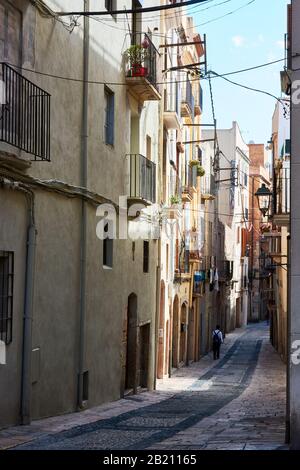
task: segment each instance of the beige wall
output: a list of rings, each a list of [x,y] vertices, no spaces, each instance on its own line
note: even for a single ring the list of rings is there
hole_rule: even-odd
[[[34,372],[36,381],[32,386],[32,418],[64,413],[75,409],[77,401],[77,380],[79,352],[80,235],[81,203],[79,198],[35,188],[35,216],[37,230],[33,309],[33,328],[32,349],[40,348],[40,369]],[[122,391],[122,356],[124,347],[122,335],[127,312],[128,296],[133,292],[138,296],[138,324],[151,323],[148,387],[152,389],[154,382],[155,289],[158,242],[150,241],[150,273],[143,273],[143,241],[136,241],[134,261],[131,240],[115,240],[114,245],[114,262],[112,270],[102,269],[103,243],[96,237],[96,204],[87,204],[87,251],[85,369],[89,371],[89,395],[88,406],[119,398]],[[12,344],[7,347],[7,366],[0,366],[0,427],[19,422],[23,307],[27,221],[24,195],[16,191],[1,190],[0,250],[9,249],[15,252],[14,316],[13,322],[14,336]],[[125,155],[130,152],[130,121],[131,109],[125,85],[109,85],[115,93],[115,142],[113,148],[103,143],[104,108],[104,84],[90,84],[89,89],[88,143],[88,189],[116,203],[127,185],[124,163]],[[27,174],[41,180],[59,180],[74,186],[80,185],[82,83],[62,80],[26,72],[26,76],[51,94],[51,162],[33,162]],[[82,21],[71,35],[60,23],[36,13],[34,59],[31,66],[39,71],[67,77],[82,78]],[[91,45],[90,50],[90,80],[124,83],[125,76],[122,61],[122,55],[129,39],[123,31],[101,27],[98,22],[90,20]],[[152,160],[158,161],[158,102],[140,106],[140,152],[145,154],[145,134],[152,138]],[[82,1],[72,2],[50,2],[55,11],[61,8],[82,9]],[[119,28],[124,26],[123,20],[118,21]],[[98,2],[92,1],[92,5],[99,8]],[[12,171],[11,178],[18,178]],[[22,153],[24,159],[31,157]]]

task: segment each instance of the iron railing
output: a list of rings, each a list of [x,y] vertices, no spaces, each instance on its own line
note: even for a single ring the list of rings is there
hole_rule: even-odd
[[[50,94],[46,92],[23,76],[14,69],[5,63],[1,63],[0,81],[2,92],[0,98],[0,140],[34,156],[34,160],[43,160],[50,161]]]
[[[203,111],[203,90],[201,85],[199,81],[199,84],[197,90],[197,94],[196,99],[195,106],[199,107],[199,110],[201,114]],[[196,110],[195,108],[195,112],[196,114]]]
[[[195,102],[192,90],[192,86],[190,81],[187,79],[183,86],[182,99],[182,103],[188,105],[190,114],[193,116],[194,114],[194,108]]]
[[[157,62],[159,53],[150,38],[146,33],[137,33],[137,32],[132,35],[132,46],[140,46],[144,49],[143,60],[136,64],[134,62],[134,53],[132,60],[128,64],[129,69],[127,71],[127,76],[143,76],[158,90],[157,81]],[[138,58],[138,51],[137,56]],[[142,68],[141,70],[140,65]]]
[[[5,344],[9,344],[12,340],[12,327],[13,305],[13,292],[14,270],[14,252],[0,251],[0,340],[4,342]]]
[[[278,214],[290,214],[290,188],[291,190],[290,181],[290,167],[281,169],[279,174],[276,178],[275,192],[276,196],[275,213]]]
[[[129,154],[130,170],[130,192],[129,196],[132,198],[142,199],[150,202],[155,203],[156,199],[156,165],[152,161],[140,154]]]
[[[229,260],[221,260],[217,262],[218,268],[219,281],[228,282],[232,280],[233,276],[233,270],[234,262]]]
[[[170,84],[165,94],[164,103],[164,111],[167,112],[176,112],[179,117],[180,111],[180,99],[179,86],[177,82],[174,84]]]
[[[206,175],[200,178],[200,183],[201,193],[204,194],[209,194],[215,196],[216,194],[216,188],[215,177],[212,175],[206,176]]]

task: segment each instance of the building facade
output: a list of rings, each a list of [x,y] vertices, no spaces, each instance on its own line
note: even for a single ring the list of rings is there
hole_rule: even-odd
[[[272,232],[271,225],[264,218],[260,210],[256,195],[257,191],[264,185],[271,191],[271,177],[270,173],[271,169],[270,151],[266,149],[264,144],[254,144],[249,144],[250,171],[249,190],[249,219],[251,226],[248,236],[249,252],[249,303],[248,320],[249,322],[265,320],[268,314],[268,310],[273,305],[269,300],[273,299],[273,294],[270,290],[269,273],[266,274],[264,270],[264,243],[266,243],[266,248],[270,249],[266,239]]]
[[[217,138],[219,149],[218,175],[217,179],[218,189],[218,205],[219,227],[222,227],[223,235],[220,231],[220,240],[224,239],[224,245],[223,249],[224,255],[223,261],[227,267],[227,284],[224,299],[225,304],[220,308],[225,308],[224,323],[226,333],[237,327],[245,326],[247,322],[248,300],[248,264],[249,250],[247,245],[248,233],[250,229],[249,216],[249,149],[243,139],[237,123],[233,122],[232,129],[217,129]],[[211,130],[206,130],[202,132],[205,139],[213,138],[215,132]],[[213,147],[212,142],[207,142],[207,146]]]
[[[109,17],[115,22],[104,25],[91,18],[61,21],[55,16],[54,11],[109,9],[111,3],[94,1],[58,1],[37,2],[0,0],[3,40],[0,48],[3,123],[1,128],[0,159],[1,199],[0,226],[1,298],[0,340],[5,344],[5,364],[0,364],[0,427],[84,408],[119,398],[129,391],[154,387],[157,265],[158,242],[150,237],[135,238],[140,229],[150,231],[152,216],[148,209],[141,209],[142,219],[137,216],[137,204],[149,205],[156,202],[159,149],[159,105],[161,96],[157,83],[160,66],[159,39],[152,34],[160,20],[146,24],[140,14],[133,15],[130,27],[123,17]],[[130,8],[132,2],[126,1],[123,6]],[[140,58],[139,68],[135,62]]]

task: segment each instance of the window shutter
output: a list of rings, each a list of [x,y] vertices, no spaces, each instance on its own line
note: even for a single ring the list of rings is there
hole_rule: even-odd
[[[111,93],[109,98],[109,142],[112,146],[114,142],[114,95],[115,94]]]

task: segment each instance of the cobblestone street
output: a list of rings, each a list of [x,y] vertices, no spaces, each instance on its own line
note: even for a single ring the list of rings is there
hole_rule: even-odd
[[[0,432],[0,448],[35,449],[143,449],[172,450],[223,449],[234,450],[275,449],[284,448],[285,422],[285,367],[280,358],[269,343],[269,332],[266,324],[250,325],[246,330],[237,330],[226,337],[219,361],[213,361],[210,354],[188,367],[180,369],[174,373],[172,378],[158,381],[156,392],[146,392],[82,412],[33,422],[31,426],[15,427]]]

